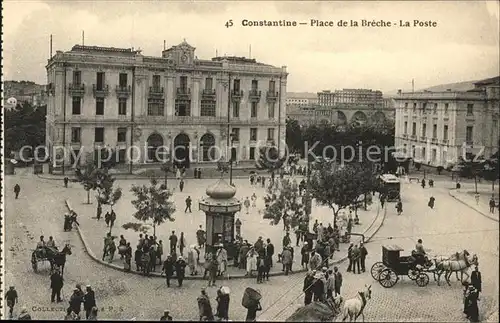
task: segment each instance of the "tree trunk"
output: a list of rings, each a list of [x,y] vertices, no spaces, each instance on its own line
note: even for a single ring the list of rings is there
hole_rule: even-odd
[[[492,192],[495,192],[495,180],[493,180],[492,183]]]
[[[478,193],[477,186],[477,176],[474,176],[475,186],[475,193],[477,194]]]
[[[153,235],[155,238],[156,234],[154,233],[156,233],[155,229],[156,225],[153,221]]]
[[[87,204],[90,204],[90,190],[87,190]]]
[[[167,176],[168,178],[167,172],[165,172],[164,183],[166,187],[167,188],[168,188],[167,185]]]

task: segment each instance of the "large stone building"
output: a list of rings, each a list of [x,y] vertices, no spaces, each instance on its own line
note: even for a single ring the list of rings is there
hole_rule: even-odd
[[[339,125],[354,123],[362,124],[380,122],[388,119],[394,120],[395,115],[394,100],[383,98],[381,91],[375,91],[364,89],[345,89],[333,91],[323,91],[317,93],[317,104],[289,104],[287,107],[287,115],[305,125],[323,123],[333,123]]]
[[[46,67],[48,78],[47,142],[49,147],[60,146],[72,151],[82,148],[87,152],[96,151],[97,147],[109,147],[117,151],[121,163],[158,162],[155,151],[162,147],[160,154],[170,152],[180,161],[189,156],[190,163],[202,163],[226,154],[228,145],[232,147],[231,153],[238,162],[258,158],[258,146],[271,142],[283,143],[285,138],[287,72],[285,66],[279,67],[259,63],[253,59],[234,57],[217,57],[210,60],[198,59],[195,55],[195,48],[184,42],[163,51],[161,57],[143,56],[139,50],[76,45],[68,52],[59,51],[48,62]],[[64,162],[74,162],[69,155]],[[219,154],[211,147],[221,148]],[[284,143],[279,149],[284,150]],[[61,151],[55,154],[61,156]]]
[[[289,92],[287,93],[286,104],[287,106],[292,105],[314,105],[318,103],[318,98],[316,93],[300,92]]]
[[[466,157],[468,153],[488,157],[498,150],[499,130],[498,125],[499,115],[500,77],[496,77],[474,83],[474,88],[468,91],[456,91],[432,92],[428,91],[409,93],[400,93],[396,98],[396,147],[415,160],[429,165],[447,167],[455,163],[459,157]]]

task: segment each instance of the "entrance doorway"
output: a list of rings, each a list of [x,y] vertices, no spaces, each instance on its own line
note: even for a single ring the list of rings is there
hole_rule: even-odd
[[[190,140],[188,134],[182,133],[175,137],[173,150],[174,154],[174,166],[181,168],[189,168],[190,162],[190,153],[189,148]]]
[[[200,140],[200,144],[202,151],[202,161],[212,161],[212,162],[216,160],[215,151],[216,153],[215,145],[215,139],[213,135],[209,133],[207,133],[202,136]]]
[[[157,133],[154,133],[149,136],[147,140],[148,150],[148,162],[158,162],[160,157],[161,152],[162,153],[161,149],[157,149],[163,146],[163,139],[161,135]]]

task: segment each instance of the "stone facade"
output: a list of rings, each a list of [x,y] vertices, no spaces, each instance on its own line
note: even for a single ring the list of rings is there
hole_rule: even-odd
[[[475,88],[469,91],[461,92],[452,91],[434,92],[429,91],[410,93],[400,93],[396,99],[396,144],[398,148],[417,161],[434,166],[440,166],[447,167],[455,163],[460,156],[465,156],[469,153],[488,157],[498,150],[499,131],[498,126],[499,115],[500,77],[496,77],[476,83]]]
[[[154,158],[148,158],[148,147],[164,147],[163,151],[172,152],[177,145],[189,145],[189,159],[195,163],[207,161],[206,150],[210,144],[225,152],[228,146],[228,130],[234,134],[232,146],[236,151],[236,159],[242,161],[258,157],[258,145],[274,141],[284,152],[286,109],[286,90],[287,74],[285,66],[279,68],[257,62],[253,59],[233,57],[217,57],[210,60],[200,60],[195,55],[195,48],[185,42],[163,51],[161,57],[144,56],[138,50],[75,45],[70,52],[58,52],[49,61],[46,67],[48,76],[47,141],[52,157],[59,154],[54,146],[75,150],[82,148],[87,152],[92,152],[97,147],[108,147],[120,151],[120,162],[142,163],[159,161]],[[141,152],[129,153],[131,147],[140,147]],[[68,155],[65,162],[71,161]]]

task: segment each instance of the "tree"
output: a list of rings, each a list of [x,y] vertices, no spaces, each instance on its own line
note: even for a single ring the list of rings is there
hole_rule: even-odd
[[[137,219],[144,222],[153,222],[153,235],[155,236],[156,231],[155,230],[157,225],[161,225],[166,220],[174,221],[173,215],[176,211],[174,203],[170,199],[172,194],[169,190],[161,188],[156,178],[150,178],[150,186],[142,185],[143,186],[133,185],[131,191],[134,195],[136,199],[132,201],[132,205],[136,208],[136,212],[132,215]]]
[[[499,165],[498,158],[493,157],[487,160],[483,163],[483,167],[481,171],[481,177],[488,181],[491,181],[492,185],[492,191],[495,191],[495,181],[499,179],[500,179]]]
[[[485,164],[486,160],[480,156],[476,156],[472,154],[467,154],[466,158],[459,157],[458,163],[457,164],[460,176],[467,178],[473,178],[475,183],[475,193],[478,193],[477,186],[477,182],[479,177],[484,174]]]
[[[296,226],[303,217],[305,212],[302,203],[301,204],[300,199],[298,184],[287,179],[283,179],[281,182],[281,189],[275,189],[274,186],[268,188],[267,194],[264,198],[267,206],[264,212],[264,219],[274,219],[274,224],[278,224],[281,219],[286,215],[290,215],[292,227]]]
[[[113,189],[114,184],[115,180],[111,175],[106,172],[102,174],[102,175],[97,184],[98,200],[99,205],[109,205],[112,210],[117,201],[121,198],[122,194],[121,188],[117,188]],[[110,234],[112,229],[110,225]]]
[[[88,159],[83,168],[83,170],[79,168],[75,168],[75,173],[78,181],[82,184],[84,188],[87,193],[87,204],[90,204],[90,191],[97,189],[97,175],[98,171],[93,161],[88,161]]]
[[[287,118],[286,123],[286,143],[290,151],[297,152],[301,152],[303,149],[302,131],[300,126],[298,120],[290,118]]]
[[[276,171],[282,168],[285,163],[287,159],[287,154],[281,158],[278,150],[276,146],[272,145],[260,147],[259,152],[259,158],[256,163],[256,168],[262,170],[267,170],[272,173],[272,176],[274,176]]]
[[[332,209],[334,217],[334,224],[336,222],[339,211],[355,203],[360,195],[365,191],[366,181],[372,177],[371,170],[365,168],[358,164],[339,164],[332,161],[324,161],[318,164],[317,170],[311,176],[309,183],[309,189],[312,196],[319,204],[328,206]]]

